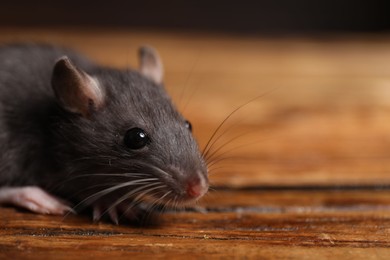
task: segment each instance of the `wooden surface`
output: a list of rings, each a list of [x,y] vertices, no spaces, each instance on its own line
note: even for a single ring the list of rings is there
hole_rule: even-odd
[[[145,42],[156,47],[164,60],[167,88],[181,111],[192,122],[201,147],[205,146],[213,131],[230,112],[257,96],[261,96],[232,115],[218,135],[222,134],[213,147],[217,163],[210,165],[210,178],[213,188],[199,204],[198,211],[167,212],[159,216],[157,224],[149,227],[117,226],[106,223],[91,223],[89,216],[70,216],[66,218],[36,215],[9,208],[0,208],[0,259],[15,258],[113,258],[155,257],[168,258],[180,257],[193,258],[216,257],[282,259],[390,259],[390,36],[331,37],[312,39],[293,38],[283,39],[271,39],[161,32],[66,29],[54,30],[1,28],[0,42],[23,41],[44,41],[73,47],[87,54],[100,63],[121,67],[136,65],[136,48]]]

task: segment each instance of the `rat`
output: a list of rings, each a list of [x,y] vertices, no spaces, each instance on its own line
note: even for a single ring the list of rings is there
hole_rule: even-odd
[[[123,214],[130,219],[137,215],[144,204],[150,209],[159,205],[176,207],[194,203],[208,191],[208,176],[206,163],[192,134],[191,124],[179,113],[165,90],[163,82],[163,66],[157,51],[148,45],[139,48],[139,69],[118,69],[96,64],[77,52],[66,48],[45,44],[10,44],[0,47],[0,204],[9,204],[38,213],[63,215],[80,209],[91,208],[94,220],[99,220],[104,214],[116,223]]]

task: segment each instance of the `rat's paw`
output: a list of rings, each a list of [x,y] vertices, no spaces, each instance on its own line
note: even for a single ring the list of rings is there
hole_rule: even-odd
[[[20,207],[25,208],[29,210],[37,213],[44,214],[63,215],[68,212],[73,212],[72,208],[67,205],[59,199],[49,194],[45,191],[38,187],[32,186],[26,187],[8,187],[0,189],[0,204],[11,204]]]
[[[102,202],[95,204],[93,207],[93,221],[98,222],[103,216],[108,215],[111,221],[117,225],[119,224],[119,220],[120,218],[124,218],[129,221],[137,221],[141,212],[137,207],[130,207],[129,209],[129,203],[123,202],[117,205],[112,205],[107,203]]]

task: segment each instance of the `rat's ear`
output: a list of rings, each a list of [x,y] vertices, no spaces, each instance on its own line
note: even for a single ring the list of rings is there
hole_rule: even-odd
[[[98,80],[90,76],[85,72],[73,65],[69,58],[65,56],[58,60],[55,65],[52,76],[52,86],[57,99],[64,109],[74,113],[80,114],[86,117],[89,115],[95,110],[99,109],[104,103],[104,94],[98,81]]]
[[[140,67],[139,69],[141,73],[142,74],[153,81],[158,84],[161,84],[163,81],[163,66],[160,58],[156,50],[153,48],[149,46],[142,46],[139,50],[139,57]]]

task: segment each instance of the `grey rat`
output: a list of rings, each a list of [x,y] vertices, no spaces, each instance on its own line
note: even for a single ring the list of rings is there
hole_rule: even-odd
[[[136,214],[139,203],[169,205],[180,205],[195,202],[209,190],[206,164],[191,133],[191,126],[175,108],[163,87],[163,66],[157,53],[152,47],[141,47],[139,52],[140,66],[138,71],[129,69],[121,70],[97,65],[85,57],[71,50],[48,45],[15,44],[0,47],[0,204],[11,204],[44,214],[63,214],[74,209],[92,207],[95,220],[107,213],[116,224],[120,213],[130,217]],[[70,200],[76,207],[69,206]]]

